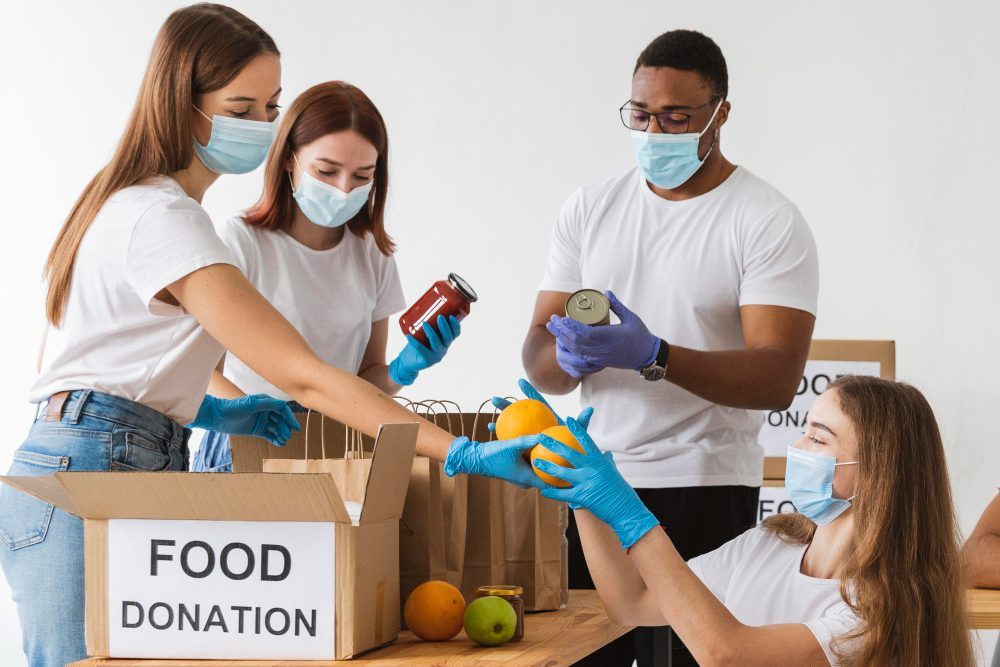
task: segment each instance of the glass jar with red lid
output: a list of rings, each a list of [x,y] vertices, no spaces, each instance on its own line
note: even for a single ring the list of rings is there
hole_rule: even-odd
[[[454,316],[461,322],[470,312],[472,303],[478,300],[477,294],[466,281],[454,273],[449,273],[447,280],[436,281],[399,319],[400,326],[404,334],[412,335],[417,341],[426,346],[429,342],[422,326],[425,321],[435,328],[438,315],[446,317]]]

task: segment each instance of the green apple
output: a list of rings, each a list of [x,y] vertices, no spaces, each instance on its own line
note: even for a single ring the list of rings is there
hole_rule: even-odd
[[[473,600],[467,607],[464,617],[464,626],[467,637],[483,646],[498,646],[510,640],[516,630],[517,616],[511,604],[499,596],[486,596]]]

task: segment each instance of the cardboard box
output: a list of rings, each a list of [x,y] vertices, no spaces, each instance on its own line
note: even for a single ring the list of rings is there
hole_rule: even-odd
[[[399,631],[398,521],[401,516],[416,443],[418,424],[394,424],[381,427],[363,486],[363,497],[344,497],[332,474],[59,472],[50,477],[0,477],[1,481],[85,519],[86,648],[91,656],[132,658],[262,660],[342,660],[395,640]],[[353,522],[344,499],[358,504],[360,514]]]

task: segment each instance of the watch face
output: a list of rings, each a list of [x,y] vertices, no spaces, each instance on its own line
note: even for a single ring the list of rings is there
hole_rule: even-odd
[[[658,381],[663,379],[665,375],[665,369],[656,365],[645,368],[641,372],[644,378],[649,381]]]

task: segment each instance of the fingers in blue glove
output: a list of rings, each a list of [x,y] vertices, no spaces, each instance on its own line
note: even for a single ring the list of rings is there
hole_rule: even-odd
[[[293,431],[300,431],[301,427],[294,413],[288,404],[286,402],[278,412],[280,419]]]
[[[541,393],[535,388],[524,378],[518,380],[518,387],[526,398],[541,402],[556,417],[558,425],[564,425],[564,420],[560,417]]]
[[[596,455],[602,455],[601,451],[587,431],[585,425],[583,425],[577,420],[571,418],[567,420],[567,426],[571,433],[577,441],[584,449],[587,456]]]
[[[581,481],[578,470],[571,468],[564,467],[542,459],[536,459],[533,464],[536,469],[542,472],[546,473],[571,485],[571,488]]]
[[[499,396],[495,396],[491,398],[491,404],[496,408],[501,411],[505,409],[511,405],[511,401]]]
[[[575,509],[580,506],[574,506],[573,501],[575,497],[575,492],[573,488],[562,488],[550,486],[547,486],[541,490],[541,494],[545,497],[560,502],[564,502],[569,504]]]
[[[594,407],[587,407],[581,411],[576,420],[585,430],[589,428],[589,424],[594,412]]]
[[[272,420],[268,428],[268,433],[269,437],[277,441],[275,444],[279,446],[283,446],[290,436],[291,432],[287,426],[281,423]]]
[[[578,451],[554,439],[544,435],[540,435],[538,440],[541,445],[550,451],[566,460],[571,467],[576,468],[586,467],[588,463],[586,454],[582,454]],[[545,463],[544,461],[536,460],[535,464]]]
[[[427,337],[429,343],[429,347],[432,352],[436,352],[445,346],[437,332],[434,329],[428,322],[424,322],[422,326],[424,332]]]
[[[449,321],[442,315],[438,315],[436,321],[437,329],[442,345],[446,348],[450,346],[454,339],[454,336]]]

